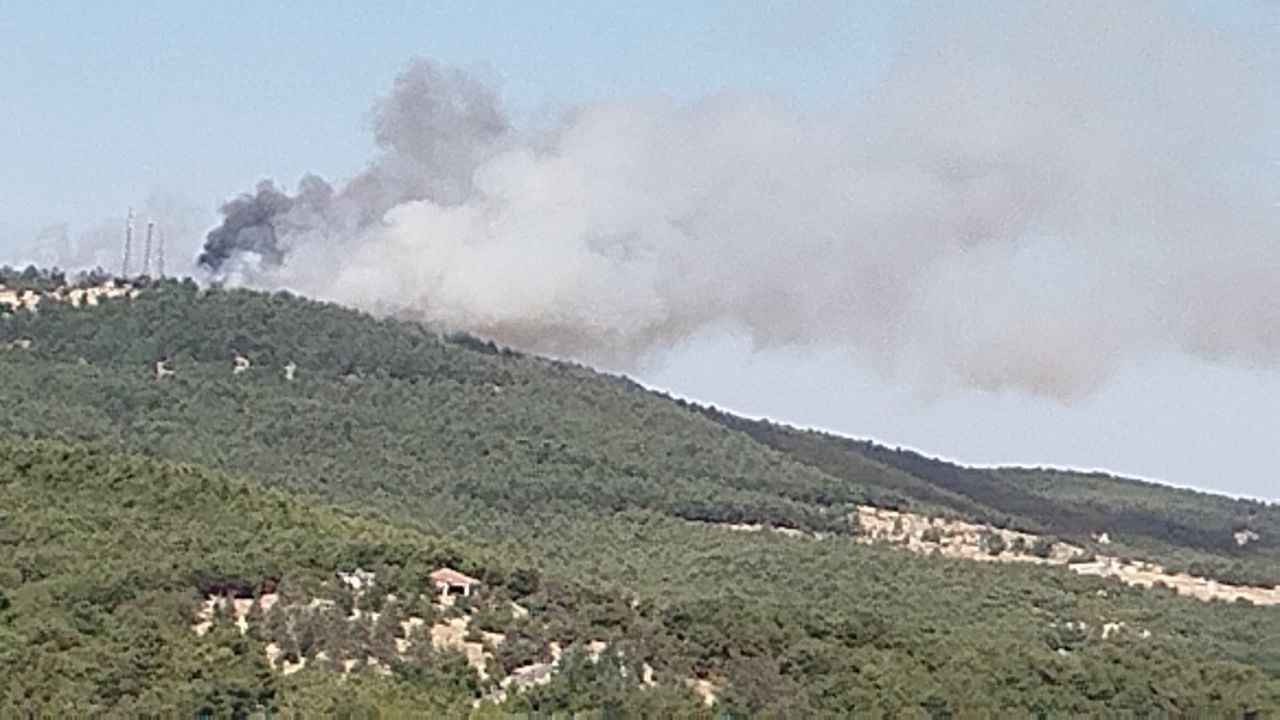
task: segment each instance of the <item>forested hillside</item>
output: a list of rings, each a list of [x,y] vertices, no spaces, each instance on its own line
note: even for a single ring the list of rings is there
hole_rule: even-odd
[[[0,713],[6,716],[34,710],[112,714],[156,713],[181,708],[227,715],[266,710],[468,712],[486,684],[454,653],[421,651],[404,658],[369,649],[388,662],[386,672],[364,672],[338,680],[333,668],[283,677],[269,666],[264,648],[270,638],[268,617],[259,617],[244,635],[224,620],[199,637],[190,626],[205,595],[277,593],[285,597],[341,597],[334,571],[366,570],[378,578],[379,594],[366,609],[388,611],[386,598],[398,596],[401,607],[415,608],[434,595],[426,574],[440,565],[459,566],[483,578],[486,596],[518,600],[539,611],[520,623],[509,617],[489,621],[517,638],[551,638],[567,647],[601,636],[623,647],[636,647],[634,637],[660,648],[663,637],[643,632],[644,614],[618,601],[571,585],[541,585],[537,573],[489,550],[400,529],[301,503],[288,496],[196,468],[56,443],[0,440],[0,542],[7,551],[0,556]],[[635,682],[615,683],[593,699],[610,706],[629,704],[672,712],[694,710],[701,704],[678,683],[642,694]],[[345,615],[328,614],[311,620],[316,637],[297,652],[304,657],[334,651],[333,625],[346,626]],[[596,622],[604,607],[614,612],[609,623]],[[354,626],[350,631],[373,634],[377,628]],[[667,679],[668,662],[660,663],[660,677]]]
[[[193,285],[172,284],[128,302],[110,302],[86,311],[53,302],[6,318],[6,332],[32,341],[25,351],[11,353],[2,372],[17,405],[0,429],[99,440],[267,478],[294,489],[365,498],[372,493],[398,496],[393,506],[441,493],[471,497],[489,507],[523,509],[563,504],[617,510],[639,506],[691,519],[767,522],[839,532],[845,530],[849,504],[868,499],[861,489],[799,464],[647,392],[629,392],[630,382],[571,366],[453,342],[389,321],[375,321],[351,311],[288,297],[235,292],[199,293]],[[251,359],[251,369],[233,376],[231,361],[236,353]],[[175,374],[158,383],[153,364],[165,358]],[[296,382],[286,382],[281,368],[296,363]]]
[[[1026,468],[971,468],[874,443],[738,417],[709,408],[699,408],[705,415],[799,461],[853,483],[874,486],[897,496],[902,505],[929,503],[959,517],[1066,538],[1096,548],[1096,536],[1106,534],[1112,552],[1160,559],[1169,566],[1228,581],[1280,584],[1280,507],[1257,501],[1227,497],[1102,474]],[[884,468],[896,469],[898,473],[883,473]]]
[[[1030,564],[985,564],[912,554],[859,541],[849,513],[862,503],[997,522],[1077,538],[1110,531],[1118,545],[1162,558],[1190,558],[1255,578],[1275,576],[1276,508],[1110,479],[956,468],[859,443],[732,418],[676,402],[619,378],[285,295],[199,289],[192,283],[165,282],[88,309],[50,302],[5,314],[0,329],[0,381],[7,410],[0,422],[6,440],[3,534],[27,564],[0,577],[11,608],[0,631],[20,633],[2,662],[117,665],[130,655],[125,643],[96,645],[107,629],[126,639],[145,622],[160,622],[168,653],[197,653],[203,642],[180,632],[209,578],[306,577],[314,590],[340,566],[375,566],[389,577],[417,577],[433,561],[457,563],[555,621],[535,632],[502,622],[500,630],[531,643],[609,641],[658,670],[658,689],[636,686],[636,673],[578,672],[510,700],[511,708],[697,707],[685,684],[698,684],[725,710],[796,716],[864,710],[923,713],[1025,711],[1084,713],[1122,710],[1232,714],[1280,707],[1280,617],[1274,608],[1206,603]],[[276,694],[239,704],[334,710],[338,685],[370,689],[361,702],[438,702],[450,708],[486,695],[480,680],[460,680],[455,668],[430,675],[416,691],[408,675],[332,678],[309,668],[288,677],[265,672]],[[29,672],[10,684],[20,707],[147,708],[192,674],[164,675],[156,693],[102,700],[102,683],[78,669],[45,684]],[[73,613],[79,599],[103,620],[90,650],[51,639],[28,621],[40,606]],[[166,596],[135,607],[106,594],[153,574]],[[83,575],[87,594],[44,603],[40,572],[72,585]],[[186,497],[169,489],[187,475],[226,489]],[[732,531],[728,523],[759,523],[806,531],[800,536]],[[507,586],[514,571],[538,578],[537,589]],[[1244,546],[1231,540],[1244,527],[1259,537]],[[186,707],[214,701],[175,694]],[[360,538],[385,533],[374,551]],[[97,464],[131,470],[97,473]],[[150,546],[133,559],[132,544]]]

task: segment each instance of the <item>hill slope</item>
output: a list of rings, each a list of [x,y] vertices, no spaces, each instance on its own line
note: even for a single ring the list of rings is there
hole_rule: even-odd
[[[1257,501],[1238,499],[1102,474],[1023,468],[969,468],[907,451],[837,436],[735,417],[709,408],[700,408],[704,414],[725,426],[742,431],[763,444],[839,478],[880,486],[886,492],[899,494],[904,505],[926,501],[961,517],[1063,537],[1101,549],[1095,538],[1104,533],[1108,539],[1107,551],[1160,559],[1169,566],[1228,581],[1280,584],[1280,508]],[[879,475],[868,468],[895,468],[901,475]],[[912,478],[912,484],[900,483],[902,474]]]
[[[483,578],[485,599],[515,598],[538,611],[521,622],[498,621],[515,638],[543,632],[566,646],[606,632],[590,621],[592,605],[612,601],[574,587],[540,588],[536,575],[486,551],[305,504],[278,493],[186,465],[159,463],[140,457],[57,443],[0,440],[0,494],[5,501],[0,527],[0,663],[0,715],[37,710],[125,713],[189,710],[239,715],[256,709],[297,710],[329,713],[337,709],[468,711],[487,685],[458,658],[445,652],[361,650],[391,660],[387,670],[342,677],[329,668],[285,677],[273,669],[267,642],[283,642],[267,617],[260,616],[241,634],[228,619],[215,620],[211,632],[195,633],[192,622],[205,595],[271,596],[277,608],[286,607],[285,597],[342,599],[333,571],[360,568],[377,576],[379,595],[368,598],[367,612],[391,612],[389,598],[398,596],[401,609],[417,608],[435,594],[425,577],[430,568],[457,565]],[[665,691],[630,685],[595,695],[598,702],[627,703],[671,712],[695,710],[701,703],[678,684]],[[317,653],[338,653],[335,629],[343,629],[342,643],[354,642],[350,632],[375,633],[348,618],[349,610],[305,618],[316,634],[295,652],[317,664]],[[298,629],[308,606],[299,601],[292,621]],[[622,617],[640,628],[643,616],[633,608]],[[609,639],[622,647],[629,633],[615,629]]]
[[[188,627],[200,597],[216,587],[257,586],[263,578],[289,575],[292,582],[318,584],[331,575],[335,566],[400,564],[427,569],[436,561],[461,562],[462,552],[448,544],[304,505],[281,495],[183,465],[171,465],[58,444],[0,441],[0,490],[5,502],[0,527],[6,552],[0,555],[0,714],[37,709],[125,713],[181,708],[231,712],[291,701],[285,684],[267,667],[261,641],[212,633],[198,641]],[[438,708],[471,699],[441,684],[421,688],[420,698],[438,697]]]
[[[831,532],[848,532],[847,514],[858,503],[944,514],[1065,537],[1087,546],[1098,533],[1111,536],[1113,553],[1131,553],[1227,580],[1280,583],[1280,508],[1110,477],[1048,471],[966,468],[852,439],[802,432],[675,403],[624,380],[570,365],[498,350],[480,343],[447,341],[419,329],[281,295],[198,291],[192,284],[169,283],[163,289],[81,310],[46,301],[37,313],[21,311],[4,316],[3,336],[31,341],[27,349],[11,348],[0,372],[21,406],[0,421],[0,431],[100,440],[254,476],[325,498],[394,498],[385,505],[403,510],[428,498],[462,498],[493,510],[641,508],[687,519],[771,524]],[[153,364],[165,357],[176,374],[157,383]],[[231,358],[239,353],[253,364],[244,374],[233,375]],[[283,367],[296,364],[296,382],[285,381]],[[1235,540],[1241,531],[1253,533],[1243,546]]]
[[[4,316],[1,338],[25,341],[0,354],[0,382],[10,412],[0,419],[0,434],[103,444],[246,476],[319,502],[331,502],[395,525],[503,556],[506,564],[538,565],[545,586],[570,588],[566,623],[593,629],[594,637],[654,638],[636,651],[669,679],[701,680],[728,706],[760,712],[827,713],[853,709],[1088,712],[1115,709],[1240,711],[1280,705],[1280,614],[1269,608],[1203,603],[1049,568],[922,557],[859,542],[846,518],[856,503],[872,503],[1077,533],[1093,530],[1082,523],[1054,528],[1055,507],[1108,505],[1109,480],[1078,496],[1067,485],[1044,487],[1038,476],[946,482],[897,458],[847,450],[843,439],[779,430],[772,436],[744,420],[711,417],[622,380],[568,365],[497,350],[472,340],[446,341],[424,331],[285,296],[214,291],[171,282],[136,297],[81,310],[50,303]],[[1154,532],[1151,553],[1193,552],[1262,572],[1275,568],[1270,543],[1218,549]],[[1247,521],[1266,533],[1277,511],[1188,494],[1178,497],[1226,527]],[[554,687],[519,698],[532,707],[599,707],[600,697]],[[999,481],[1041,499],[1035,516],[978,489]],[[825,539],[732,531],[725,523],[763,523],[825,533]],[[1167,495],[1139,490],[1137,499],[1114,495],[1159,519]],[[154,364],[163,357],[175,374],[159,379]],[[230,360],[240,353],[252,366],[236,374]],[[296,362],[295,380],[286,380],[283,367]],[[85,496],[111,496],[100,486]]]
[[[347,494],[397,493],[414,498],[440,492],[468,496],[492,506],[517,509],[560,503],[613,508],[644,507],[691,519],[770,522],[837,531],[847,526],[833,507],[866,499],[858,488],[796,463],[648,392],[628,392],[629,382],[537,358],[480,352],[389,322],[377,322],[353,312],[291,298],[238,293],[197,293],[193,287],[171,286],[164,291],[79,311],[61,303],[6,318],[8,333],[32,341],[29,350],[11,352],[3,379],[19,403],[2,429],[103,439],[311,489],[327,485]],[[240,352],[254,363],[244,375],[232,375],[231,357]],[[153,364],[167,357],[176,374],[157,383]],[[291,361],[298,366],[296,383],[285,382],[281,368]]]

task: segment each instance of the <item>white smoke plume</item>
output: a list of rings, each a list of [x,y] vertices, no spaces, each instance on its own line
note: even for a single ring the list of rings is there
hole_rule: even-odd
[[[887,372],[1071,399],[1089,393],[1126,355],[1178,349],[1225,360],[1272,366],[1280,362],[1280,195],[1261,147],[1275,133],[1276,45],[1252,49],[1164,3],[1046,3],[1005,5],[976,19],[920,24],[877,89],[848,112],[810,113],[774,99],[723,95],[687,106],[611,99],[579,106],[552,128],[517,131],[501,114],[495,93],[468,75],[419,61],[406,69],[378,111],[375,130],[382,152],[367,170],[337,191],[310,177],[294,197],[266,187],[227,205],[227,223],[211,232],[201,261],[217,278],[256,286],[281,287],[465,329],[511,345],[625,369],[703,329],[731,326],[762,347],[813,342],[843,347]]]

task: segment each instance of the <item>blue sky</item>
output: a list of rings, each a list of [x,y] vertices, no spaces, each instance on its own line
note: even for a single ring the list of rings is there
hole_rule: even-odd
[[[307,171],[340,178],[357,172],[370,158],[369,109],[409,58],[420,56],[481,71],[498,86],[506,108],[516,120],[545,120],[578,103],[598,98],[653,97],[689,102],[713,93],[766,94],[805,108],[857,106],[897,53],[901,23],[966,9],[960,3],[659,1],[647,2],[330,3],[272,2],[0,2],[0,256],[20,261],[39,229],[66,222],[74,236],[161,191],[191,208],[197,233],[213,223],[218,203],[267,176],[291,185]],[[640,374],[650,383],[732,409],[879,439],[973,462],[1012,462],[1106,468],[1181,484],[1280,499],[1280,452],[1273,447],[1272,429],[1280,426],[1280,371],[1162,355],[1127,364],[1089,399],[1069,404],[1003,392],[956,390],[935,397],[821,351],[756,351],[730,331],[701,336]],[[1280,39],[1280,16],[1268,2],[1194,2],[1186,6],[1210,25],[1259,43]],[[1280,72],[1273,49],[1258,73]]]
[[[593,97],[652,95],[686,101],[720,90],[771,92],[811,105],[855,97],[884,60],[892,6],[814,6],[797,14],[790,3],[682,2],[617,3],[525,2],[459,3],[385,2],[349,4],[226,2],[0,2],[0,146],[7,171],[0,180],[0,224],[25,230],[55,221],[89,224],[160,188],[179,191],[210,213],[224,197],[268,175],[291,183],[307,171],[338,177],[355,172],[370,157],[369,106],[409,58],[423,56],[488,73],[500,85],[504,102],[515,116],[544,116]]]

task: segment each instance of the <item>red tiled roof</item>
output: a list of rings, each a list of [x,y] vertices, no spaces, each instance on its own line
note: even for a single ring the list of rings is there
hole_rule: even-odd
[[[480,583],[478,580],[450,568],[440,568],[429,573],[428,577],[437,582],[447,583],[453,585],[467,585]]]

